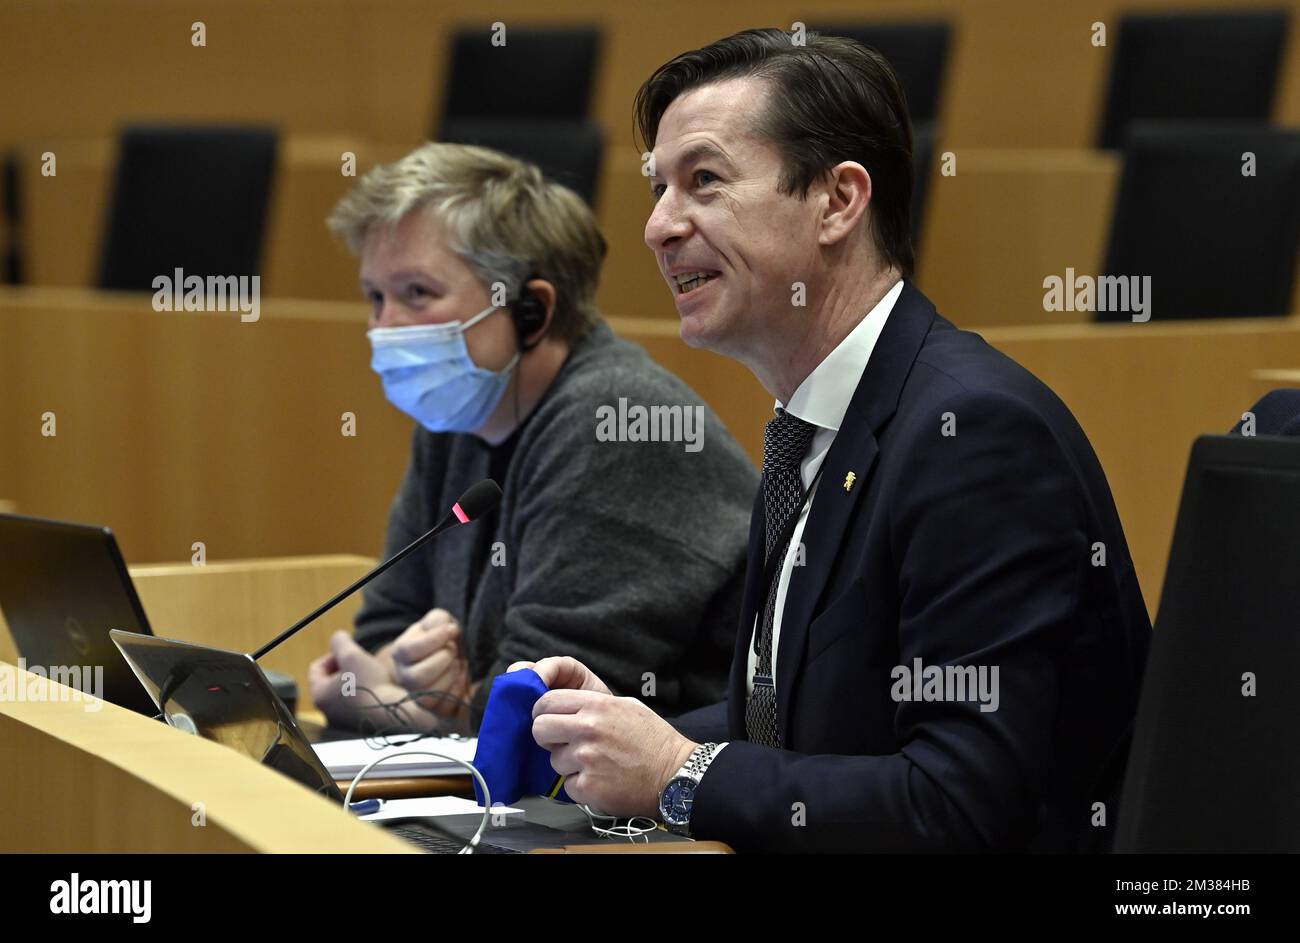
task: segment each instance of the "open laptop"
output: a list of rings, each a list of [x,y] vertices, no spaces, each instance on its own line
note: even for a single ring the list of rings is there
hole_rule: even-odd
[[[1300,714],[1300,623],[1300,438],[1205,436],[1197,439],[1191,454],[1134,727],[1114,846],[1116,852],[1173,853],[1296,852],[1300,847],[1300,730],[1295,723]]]
[[[30,665],[103,667],[103,699],[136,712],[153,715],[156,710],[109,638],[109,630],[118,628],[148,635],[150,628],[111,529],[100,527],[0,513],[0,606],[20,654]]]
[[[280,772],[340,805],[344,797],[292,716],[274,694],[260,666],[247,654],[114,629],[109,635],[154,705],[173,726],[226,745]],[[604,841],[586,827],[558,828],[527,821],[526,816],[512,815],[486,831],[478,846],[479,853],[510,853]],[[387,820],[375,823],[430,852],[457,853],[479,827],[481,813],[414,820]],[[663,838],[682,840],[664,833]]]
[[[152,631],[112,531],[105,527],[0,513],[0,606],[20,654],[30,666],[103,666],[103,699],[150,717],[158,711],[109,637],[112,628],[151,636]],[[293,709],[297,690],[293,677],[268,671],[275,692]]]

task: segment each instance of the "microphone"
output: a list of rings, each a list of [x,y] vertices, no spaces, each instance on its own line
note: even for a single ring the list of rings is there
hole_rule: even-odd
[[[494,509],[501,499],[502,493],[498,484],[490,479],[484,479],[466,490],[444,518],[431,529],[286,630],[274,639],[252,653],[250,657],[256,661],[288,639],[370,581],[440,534],[454,527],[471,523]]]

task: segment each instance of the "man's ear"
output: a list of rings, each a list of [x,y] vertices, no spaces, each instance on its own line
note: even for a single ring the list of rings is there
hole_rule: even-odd
[[[820,222],[819,244],[830,245],[843,241],[849,234],[861,228],[873,193],[871,176],[861,164],[851,161],[845,161],[830,169],[825,175],[823,185],[827,199],[826,206]]]

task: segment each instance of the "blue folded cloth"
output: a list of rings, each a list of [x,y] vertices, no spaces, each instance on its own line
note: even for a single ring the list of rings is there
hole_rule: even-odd
[[[526,795],[540,795],[566,802],[571,802],[563,788],[563,778],[551,768],[549,752],[537,744],[531,733],[533,705],[549,689],[533,669],[521,669],[495,677],[480,729],[474,764],[488,785],[493,803],[511,804]],[[478,803],[482,805],[485,799],[476,779],[474,788]]]

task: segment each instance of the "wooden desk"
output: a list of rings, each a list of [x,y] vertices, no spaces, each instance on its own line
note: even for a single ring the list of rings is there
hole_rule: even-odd
[[[354,792],[354,801],[375,798],[387,799],[420,798],[434,796],[449,795],[471,798],[475,795],[471,777],[467,775],[462,777],[447,776],[429,777],[404,777],[386,778],[379,776],[368,776],[359,784]],[[351,781],[335,780],[340,792],[346,793]]]
[[[0,853],[367,853],[410,854],[417,850],[379,828],[359,821],[335,804],[225,746],[180,731],[98,699],[82,699],[78,692],[0,661],[0,769]],[[557,848],[554,853],[725,853],[731,849],[718,842],[659,845],[606,844]],[[440,780],[420,780],[426,796]]]
[[[0,852],[185,852],[410,853],[413,849],[379,829],[360,822],[329,801],[224,746],[176,730],[106,702],[89,712],[84,702],[67,700],[72,690],[0,662],[0,685],[20,685],[39,700],[0,699],[0,826]]]

